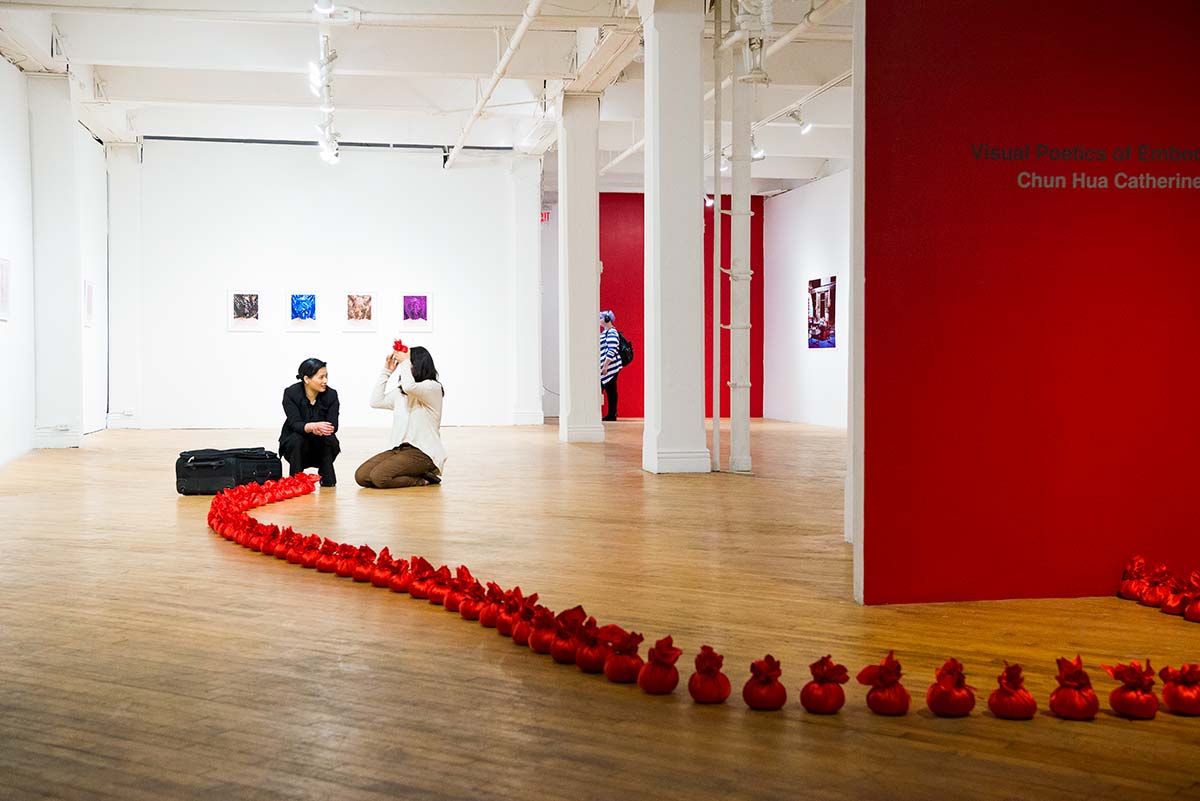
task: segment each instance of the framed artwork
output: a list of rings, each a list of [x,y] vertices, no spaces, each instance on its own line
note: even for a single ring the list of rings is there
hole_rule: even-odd
[[[433,326],[431,295],[425,293],[407,293],[402,296],[402,319],[399,327],[401,332],[432,332]]]
[[[90,327],[94,324],[95,316],[95,286],[94,282],[85,280],[83,283],[83,326]]]
[[[318,299],[316,293],[289,293],[287,297],[288,303],[288,321],[287,330],[297,332],[313,332],[319,330]]]
[[[227,295],[226,307],[227,327],[229,331],[262,331],[262,316],[261,293],[254,291],[231,291]]]
[[[373,332],[377,330],[377,310],[375,306],[375,293],[368,292],[366,293],[349,293],[345,295],[345,313],[344,330],[350,332]]]
[[[11,283],[11,265],[9,261],[5,259],[0,259],[0,321],[5,321],[9,320],[11,312],[11,298],[12,294]]]
[[[835,324],[836,320],[836,276],[832,276],[827,279],[815,279],[808,282],[808,348],[836,348]]]

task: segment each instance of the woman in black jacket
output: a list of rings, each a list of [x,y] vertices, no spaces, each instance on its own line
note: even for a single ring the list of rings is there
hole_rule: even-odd
[[[297,376],[298,382],[284,390],[282,403],[286,418],[279,437],[279,454],[288,461],[291,475],[296,475],[308,467],[316,467],[321,477],[321,487],[336,487],[334,462],[340,451],[340,444],[336,436],[340,406],[336,390],[328,387],[328,373],[326,363],[316,358],[310,358],[301,363]]]

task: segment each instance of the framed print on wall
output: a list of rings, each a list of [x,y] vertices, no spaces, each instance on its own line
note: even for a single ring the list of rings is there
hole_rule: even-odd
[[[401,298],[402,304],[402,319],[399,327],[401,332],[432,332],[433,326],[431,296],[427,293],[413,293],[404,293]]]
[[[289,293],[287,297],[288,307],[288,313],[286,330],[296,332],[312,332],[319,331],[318,300],[316,293]]]
[[[348,332],[373,332],[377,330],[377,310],[375,306],[376,293],[368,292],[366,293],[346,293],[345,298],[345,309],[344,330]]]
[[[836,348],[835,330],[836,316],[836,276],[832,276],[827,279],[814,279],[808,282],[808,348]]]
[[[227,292],[226,307],[227,329],[231,331],[248,331],[255,332],[262,331],[262,314],[261,293],[254,291],[232,291]]]
[[[11,313],[11,263],[5,259],[0,259],[0,321],[8,321]]]

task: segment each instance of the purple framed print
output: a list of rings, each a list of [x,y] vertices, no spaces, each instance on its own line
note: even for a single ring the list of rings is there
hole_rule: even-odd
[[[432,305],[431,296],[427,293],[410,292],[401,295],[401,315],[400,332],[432,332],[433,328]]]

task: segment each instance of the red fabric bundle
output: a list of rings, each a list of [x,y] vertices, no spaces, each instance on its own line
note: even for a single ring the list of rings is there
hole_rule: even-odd
[[[1147,573],[1144,586],[1137,600],[1141,605],[1159,607],[1170,593],[1170,584],[1172,576],[1166,565],[1161,563]]]
[[[1051,694],[1049,705],[1052,712],[1060,718],[1071,720],[1092,720],[1099,711],[1099,700],[1091,685],[1090,678],[1083,668],[1081,659],[1079,655],[1073,660],[1058,658],[1057,663],[1059,672],[1056,678],[1059,685]]]
[[[263,542],[264,538],[263,534],[254,529],[246,541],[246,546],[252,550],[260,553]]]
[[[936,680],[927,690],[926,702],[930,710],[939,717],[962,717],[968,715],[974,707],[976,700],[973,688],[966,684],[963,666],[956,658],[948,658],[935,674]]]
[[[673,638],[668,636],[656,642],[648,652],[648,660],[639,671],[637,683],[642,690],[649,694],[667,694],[672,693],[679,681],[679,675],[675,663],[683,651],[673,646]]]
[[[1145,577],[1147,572],[1146,560],[1141,555],[1135,555],[1126,566],[1117,592],[1120,597],[1131,600],[1139,600],[1146,587]]]
[[[465,590],[476,582],[466,565],[460,565],[456,570],[456,575],[451,583],[451,587],[443,600],[443,606],[447,611],[456,612],[460,611],[460,605]]]
[[[307,568],[315,568],[316,563],[320,556],[320,551],[322,539],[319,535],[313,534],[304,539],[300,562],[301,566]]]
[[[555,661],[564,664],[571,664],[575,663],[577,643],[574,635],[588,617],[582,606],[578,605],[559,614],[555,620],[555,637],[551,644],[550,654]]]
[[[603,664],[603,671],[608,680],[615,683],[634,683],[644,663],[641,657],[637,653],[644,636],[639,633],[628,632],[618,625],[606,625],[599,630],[599,639],[608,646],[609,650]]]
[[[727,676],[722,672],[723,656],[708,645],[702,645],[695,659],[695,671],[689,678],[688,691],[695,702],[703,704],[722,704],[731,694],[731,684]]]
[[[539,594],[535,593],[525,599],[514,620],[512,639],[518,645],[527,646],[533,629],[532,621],[537,611],[540,607],[536,602]]]
[[[991,693],[988,700],[988,706],[993,715],[1000,719],[1017,720],[1028,720],[1033,718],[1037,711],[1037,701],[1023,685],[1022,667],[1018,664],[1010,664],[1005,661],[1003,671],[998,677],[998,688]]]
[[[320,572],[330,573],[335,572],[338,559],[337,554],[340,547],[339,543],[328,538],[325,538],[320,550],[320,555],[316,563],[316,569]]]
[[[1174,714],[1194,716],[1200,715],[1200,664],[1183,664],[1178,670],[1165,666],[1158,674],[1163,683],[1163,700],[1168,710]]]
[[[488,582],[486,595],[484,603],[479,612],[479,621],[482,626],[489,628],[495,628],[504,603],[504,590],[494,582]]]
[[[813,679],[802,687],[800,698],[801,704],[806,711],[816,714],[836,714],[845,703],[845,694],[841,685],[849,681],[848,669],[843,665],[834,663],[830,654],[809,665]]]
[[[554,612],[546,607],[538,606],[535,610],[531,623],[532,628],[529,635],[528,644],[531,650],[540,654],[550,654],[555,637],[557,622]]]
[[[450,569],[446,565],[442,565],[434,572],[430,578],[430,582],[427,593],[429,602],[435,605],[442,605],[447,594],[449,593],[453,579]]]
[[[270,531],[263,535],[260,551],[263,555],[273,556],[277,545],[281,542],[280,537],[280,532],[276,527],[272,526]]]
[[[302,539],[302,535],[296,533],[290,527],[286,527],[281,533],[279,538],[276,542],[273,555],[277,558],[283,560],[287,560],[290,549]]]
[[[781,673],[781,663],[768,653],[763,660],[758,660],[751,663],[751,677],[743,687],[742,696],[745,703],[752,709],[762,711],[773,711],[781,709],[787,701],[787,692],[785,687],[779,680]]]
[[[594,617],[588,617],[575,633],[576,652],[575,657],[575,663],[584,673],[603,673],[607,657],[612,653],[611,648],[604,640],[601,630]]]
[[[384,547],[378,556],[373,569],[370,580],[373,586],[381,588],[388,588],[390,581],[396,570],[395,564],[388,548]]]
[[[395,570],[388,582],[388,587],[392,592],[406,593],[412,581],[412,575],[408,561],[404,559],[399,559],[395,561],[393,566]]]
[[[524,604],[525,598],[519,586],[505,592],[500,612],[497,618],[496,627],[499,635],[512,638],[515,624],[521,608]]]
[[[298,564],[302,563],[307,538],[302,534],[296,534],[289,547],[286,553],[286,559],[289,563]]]
[[[460,615],[464,620],[475,621],[479,619],[481,610],[485,603],[486,592],[482,585],[476,580],[473,584],[463,589],[459,611]]]
[[[337,554],[338,558],[335,570],[335,574],[340,577],[352,577],[356,566],[356,558],[359,550],[358,546],[353,546],[352,544],[344,543],[339,546]]]
[[[1110,693],[1110,707],[1120,716],[1131,719],[1146,720],[1155,718],[1160,701],[1152,688],[1155,682],[1154,672],[1148,659],[1144,670],[1136,659],[1127,664],[1118,664],[1114,666],[1100,665],[1112,677],[1123,684]]]
[[[396,339],[394,342],[394,351],[399,352],[408,352],[408,347],[403,343],[401,339]]]
[[[1185,619],[1191,622],[1200,622],[1200,598],[1195,598],[1185,607],[1184,614]]]
[[[1193,587],[1200,578],[1200,573],[1193,571],[1189,582],[1173,576],[1168,586],[1168,593],[1160,607],[1160,611],[1166,614],[1177,615],[1184,615],[1187,606],[1197,597]]]
[[[427,599],[432,576],[435,571],[434,567],[423,557],[414,554],[410,560],[410,571],[413,575],[408,587],[408,591],[411,597],[421,599]]]
[[[871,665],[863,668],[856,677],[858,683],[872,687],[867,696],[867,705],[872,712],[882,715],[898,716],[907,714],[911,700],[908,692],[900,682],[902,675],[901,664],[894,657],[894,651],[890,651],[878,665]]]
[[[353,580],[357,582],[367,582],[371,581],[375,567],[376,553],[369,545],[363,545],[358,548],[355,556],[352,574]]]

